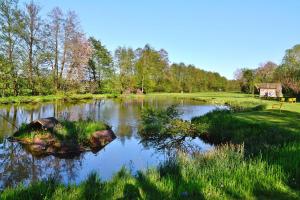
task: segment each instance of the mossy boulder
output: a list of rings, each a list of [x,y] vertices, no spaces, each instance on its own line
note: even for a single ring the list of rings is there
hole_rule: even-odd
[[[96,152],[102,149],[106,145],[115,139],[116,136],[108,125],[102,122],[97,122],[90,120],[68,121],[64,120],[60,121],[52,117],[53,118],[44,118],[36,120],[28,124],[23,124],[21,127],[10,139],[24,145],[26,150],[38,156],[53,155],[61,157],[67,157],[79,154],[86,151],[91,151]]]

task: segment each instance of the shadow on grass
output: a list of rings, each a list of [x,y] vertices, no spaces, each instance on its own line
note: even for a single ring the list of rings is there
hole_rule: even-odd
[[[254,197],[255,195],[257,199],[269,199],[292,200],[296,200],[300,198],[295,194],[292,194],[285,192],[274,189],[266,189],[262,187],[264,186],[259,185],[257,187],[256,185],[256,190],[254,192]]]
[[[83,190],[81,199],[101,199],[101,193],[102,185],[98,175],[95,173],[91,173],[88,178],[83,184]]]
[[[191,187],[194,185],[190,182],[187,182],[182,176],[182,166],[174,161],[170,160],[158,168],[159,177],[154,178],[151,172],[146,175],[143,173],[139,173],[137,177],[139,187],[144,191],[146,191],[146,199],[154,199],[152,200],[161,199],[206,199],[202,193],[202,188],[199,188],[199,185],[195,187]],[[160,184],[156,183],[160,182]]]
[[[246,147],[246,150],[251,150],[250,152],[257,150],[261,150],[261,147],[266,146],[282,145],[289,142],[298,141],[300,142],[300,136],[299,132],[300,128],[300,113],[285,111],[281,113],[276,111],[259,111],[235,113],[227,110],[218,110],[199,117],[192,119],[192,122],[197,128],[200,133],[201,137],[214,144],[218,144],[230,142],[238,144],[239,143],[244,143]]]
[[[280,166],[287,175],[287,182],[294,188],[300,188],[300,182],[300,113],[287,111],[271,110],[262,111],[240,112],[236,113],[222,110],[218,110],[210,113],[204,116],[194,118],[192,122],[197,128],[200,133],[202,138],[207,142],[212,143],[216,145],[225,143],[244,144],[245,148],[245,155],[252,157],[260,157],[265,160],[270,164]]]
[[[141,197],[138,187],[135,186],[135,185],[128,183],[124,186],[123,195],[123,197],[118,199],[123,200],[136,200],[141,199]]]
[[[246,169],[250,166],[240,166],[242,160],[235,156],[241,155],[231,152],[237,155],[229,155],[220,150],[221,155],[216,154],[215,157],[207,157],[194,162],[193,160],[182,163],[175,160],[171,160],[163,164],[156,170],[149,170],[146,172],[140,172],[135,176],[130,175],[129,171],[124,168],[115,175],[110,181],[102,182],[96,173],[92,173],[86,180],[78,185],[70,185],[66,186],[58,184],[56,181],[52,180],[38,182],[24,188],[12,189],[9,191],[4,191],[0,199],[57,199],[96,199],[128,199],[132,200],[139,199],[222,199],[243,199],[247,198],[268,199],[297,199],[297,195],[279,187],[275,184],[281,183],[266,180],[272,173],[265,176],[260,173],[265,173],[258,167],[258,171],[254,171],[253,180],[247,180],[252,177],[251,170],[239,175],[245,175],[245,181],[239,182],[239,177],[234,174],[240,171],[240,167]],[[232,171],[233,174],[223,173],[223,171]],[[224,180],[225,187],[220,186]],[[204,179],[200,178],[203,172]],[[233,167],[233,169],[229,170],[228,167]],[[232,164],[237,165],[236,169]],[[240,183],[243,187],[238,187]],[[251,181],[255,181],[253,185]]]
[[[0,199],[11,200],[23,200],[36,199],[34,200],[43,199],[52,199],[55,191],[58,188],[59,184],[55,179],[50,178],[50,179],[39,182],[33,183],[29,186],[28,187],[20,186],[14,189],[11,189],[3,194],[0,193]]]

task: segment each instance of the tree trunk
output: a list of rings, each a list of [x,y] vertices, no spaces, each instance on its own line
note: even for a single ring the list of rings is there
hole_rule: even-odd
[[[29,46],[29,58],[28,56],[29,62],[29,87],[32,91],[31,90],[32,94],[34,94],[33,83],[33,46],[34,38],[33,36],[34,22],[32,18],[30,20],[30,29]]]
[[[99,69],[98,74],[99,72],[98,83],[98,89],[101,90],[101,84],[102,86],[101,81],[101,70],[98,68]]]
[[[32,82],[33,77],[32,72],[33,74],[33,63],[32,59],[33,55],[33,41],[32,43],[33,38],[31,37],[30,36],[29,52],[29,87],[32,91],[32,95],[34,93],[33,88],[33,80]]]
[[[62,83],[61,82],[64,68],[66,59],[66,53],[67,49],[66,44],[64,44],[63,55],[62,61],[61,64],[61,68],[59,78],[59,88],[63,87],[61,85]]]
[[[142,92],[144,95],[144,74],[142,77]]]
[[[8,57],[10,68],[10,72],[12,77],[12,81],[13,95],[16,96],[17,96],[18,92],[17,91],[17,79],[16,81],[17,76],[13,60],[13,41],[10,31],[8,34],[9,40],[8,38],[9,43],[9,47],[7,48],[9,48]],[[10,23],[9,26],[11,26]]]
[[[54,86],[56,91],[58,88],[58,30],[56,30],[55,35],[55,54],[54,69],[54,75],[53,80],[54,78]]]

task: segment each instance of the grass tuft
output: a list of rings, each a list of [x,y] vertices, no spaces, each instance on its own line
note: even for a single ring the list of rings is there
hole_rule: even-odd
[[[47,180],[32,184],[28,187],[22,186],[15,188],[8,188],[3,191],[0,197],[4,200],[13,199],[86,199],[298,199],[298,194],[287,186],[284,181],[285,173],[279,166],[269,166],[268,163],[261,159],[245,159],[243,145],[224,145],[208,152],[195,155],[192,157],[182,154],[175,158],[164,163],[157,169],[149,169],[143,172],[141,171],[136,175],[132,175],[124,168],[120,171],[109,181],[101,181],[94,172],[83,182],[78,185],[63,185],[51,180]]]

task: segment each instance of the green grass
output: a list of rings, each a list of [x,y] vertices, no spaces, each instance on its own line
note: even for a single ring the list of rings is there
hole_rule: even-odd
[[[59,100],[68,101],[75,101],[91,99],[99,99],[104,98],[115,97],[114,95],[106,94],[76,94],[64,95],[60,94],[62,95],[56,95],[36,96],[25,96],[5,97],[1,97],[0,100],[0,104],[10,104],[14,103],[18,104],[22,103],[23,104],[28,103],[32,103],[49,102]]]
[[[50,134],[54,136],[59,141],[67,140],[71,140],[79,144],[86,145],[88,145],[92,134],[96,131],[106,130],[111,128],[109,126],[102,122],[98,122],[90,120],[86,120],[72,121],[63,120],[52,130],[44,131],[46,130],[33,130],[29,128],[28,128],[26,124],[23,124],[20,128],[15,134],[14,137],[18,139],[30,141],[35,137],[38,136],[42,136],[46,134]]]
[[[110,181],[101,181],[96,174],[92,174],[83,182],[78,185],[63,185],[52,179],[45,181],[34,183],[27,187],[21,185],[16,188],[7,188],[1,195],[1,199],[5,200],[12,199],[70,199],[74,200],[79,199],[298,199],[298,193],[289,188],[285,183],[284,173],[278,166],[269,166],[266,162],[261,159],[251,159],[245,160],[243,153],[243,146],[239,146],[225,145],[209,152],[202,154],[197,154],[192,158],[182,154],[175,159],[169,160],[156,169],[149,169],[143,172],[139,172],[133,176],[126,169],[122,169]]]
[[[201,92],[199,93],[152,93],[144,95],[132,95],[131,97],[135,97],[154,98],[152,97],[162,98],[169,97],[167,98],[189,99],[198,101],[211,104],[225,105],[225,104],[229,105],[238,106],[244,109],[254,107],[260,105],[265,105],[267,110],[271,110],[273,104],[279,104],[279,102],[275,100],[265,100],[261,99],[257,96],[253,97],[253,94],[248,94],[228,92]],[[300,113],[300,103],[295,103],[293,104],[285,102],[283,106],[282,110],[291,111]]]
[[[218,144],[226,143],[243,144],[245,145],[245,151],[250,158],[260,157],[264,160],[271,166],[278,166],[284,171],[287,185],[300,190],[300,172],[299,170],[300,162],[300,108],[299,104],[287,104],[286,102],[281,112],[277,109],[271,109],[270,103],[271,104],[275,103],[272,100],[271,102],[263,101],[263,103],[267,105],[267,109],[257,110],[249,110],[244,112],[228,111],[215,111],[203,116],[194,118],[192,122],[198,129],[203,138],[211,142]]]
[[[195,125],[199,127],[199,132],[209,137],[213,143],[222,143],[227,142],[240,143],[244,142],[248,146],[252,145],[252,143],[256,143],[256,149],[260,149],[259,145],[268,145],[282,144],[300,139],[299,129],[300,131],[300,113],[285,111],[280,112],[276,111],[265,110],[259,111],[237,112],[218,110],[219,111],[214,111],[203,116],[194,118],[192,121]]]
[[[78,185],[63,185],[53,180],[42,181],[26,186],[20,186],[16,188],[6,188],[1,195],[1,199],[300,199],[300,114],[300,103],[292,104],[284,103],[282,110],[272,109],[272,105],[279,102],[254,98],[250,95],[235,93],[206,93],[180,94],[167,94],[168,98],[186,98],[209,103],[230,105],[233,109],[229,111],[215,111],[194,119],[192,121],[200,136],[219,145],[216,149],[203,154],[197,154],[192,157],[185,154],[181,154],[157,168],[131,175],[126,169],[122,169],[110,181],[101,181],[96,174],[91,174],[85,181]],[[136,95],[124,96],[121,98],[165,98],[166,94],[149,94],[145,95]]]
[[[232,105],[236,104],[245,107],[244,105],[248,103],[248,104],[257,105],[263,104],[267,105],[268,110],[273,105],[279,102],[267,100],[262,100],[256,96],[254,99],[252,94],[247,94],[228,92],[201,92],[199,93],[151,93],[144,95],[126,95],[104,94],[64,94],[41,96],[27,96],[5,97],[0,97],[0,104],[23,103],[31,103],[46,102],[58,100],[73,101],[88,99],[115,98],[152,98],[154,97],[159,98],[163,98],[167,97],[169,98],[186,99],[190,99],[203,102],[217,104],[227,104]],[[300,104],[296,104],[284,103],[284,110],[294,111],[296,109],[300,113]]]
[[[88,144],[90,138],[92,134],[96,131],[106,130],[111,128],[109,126],[102,122],[97,122],[90,120],[80,120],[78,121],[62,121],[54,130],[55,136],[61,139],[75,139],[81,144]]]

